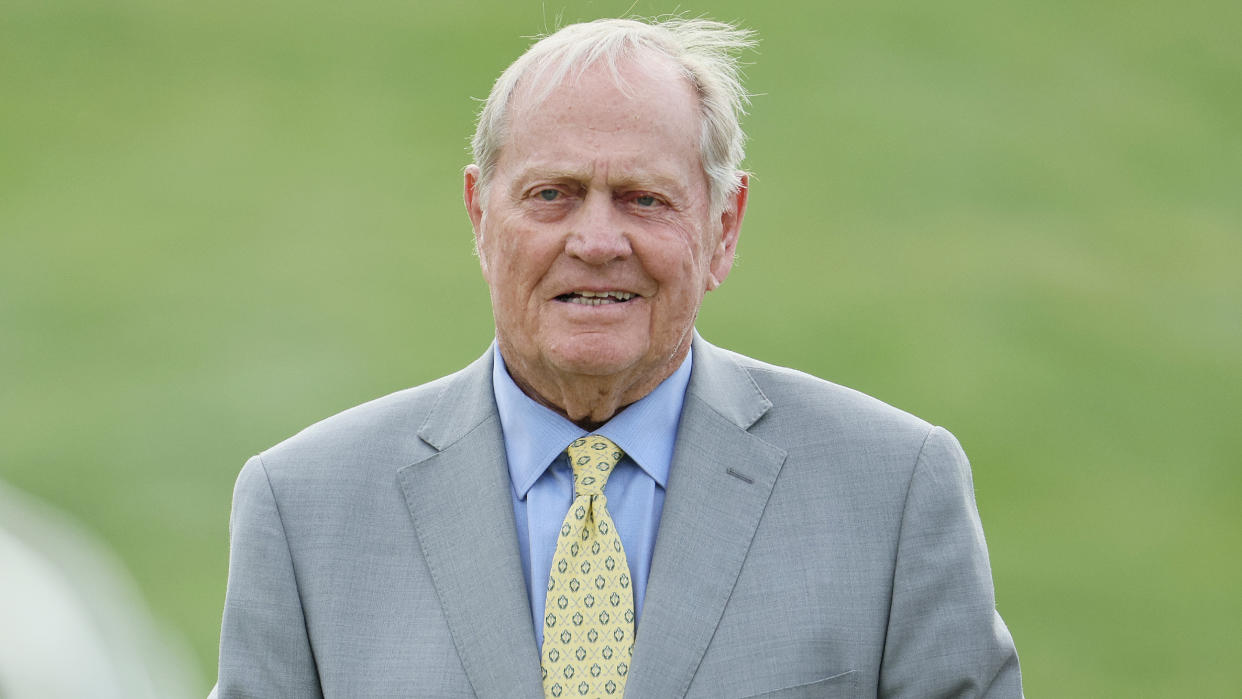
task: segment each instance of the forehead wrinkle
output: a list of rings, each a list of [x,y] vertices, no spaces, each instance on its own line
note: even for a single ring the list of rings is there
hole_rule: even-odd
[[[499,150],[498,169],[507,169],[514,174],[509,186],[514,194],[541,179],[617,189],[626,188],[649,189],[683,201],[691,197],[700,177],[705,185],[708,178],[702,168],[698,128],[686,130],[680,126],[683,117],[697,122],[697,111],[691,103],[689,114],[675,114],[677,126],[668,115],[653,120],[647,113],[652,104],[638,93],[604,91],[602,96],[568,78],[551,88],[547,100],[532,99],[531,84],[520,85],[511,105],[507,143]],[[668,67],[645,61],[628,60],[624,72],[639,71],[648,77]],[[692,102],[696,101],[691,84],[683,86]],[[652,150],[646,143],[664,142],[662,149]],[[667,150],[669,143],[678,142],[676,155]],[[680,162],[683,154],[693,162]]]

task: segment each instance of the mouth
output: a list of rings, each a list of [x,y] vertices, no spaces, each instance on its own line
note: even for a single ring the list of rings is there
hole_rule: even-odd
[[[616,304],[628,302],[637,295],[633,293],[622,291],[591,291],[581,290],[567,293],[556,297],[557,301],[581,305],[596,306]]]

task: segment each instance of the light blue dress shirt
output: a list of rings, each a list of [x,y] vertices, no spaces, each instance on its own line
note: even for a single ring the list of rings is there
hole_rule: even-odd
[[[573,499],[573,479],[565,449],[573,441],[590,433],[525,395],[511,379],[498,349],[494,346],[493,390],[503,430],[519,546],[538,646],[542,647],[546,590],[560,527]],[[608,510],[613,518],[627,557],[634,591],[636,616],[640,619],[676,436],[693,359],[689,353],[679,368],[648,395],[622,410],[594,433],[608,437],[626,453],[604,486]]]

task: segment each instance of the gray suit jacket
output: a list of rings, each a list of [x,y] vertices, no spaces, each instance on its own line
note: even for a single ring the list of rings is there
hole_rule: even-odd
[[[965,456],[951,434],[857,392],[722,350],[698,338],[628,684],[626,699],[689,697],[1021,697],[1019,667],[1011,636],[996,612],[988,559]],[[231,524],[231,561],[221,637],[218,697],[542,697],[539,654],[519,557],[501,427],[491,391],[491,352],[458,373],[363,405],[327,419],[247,462],[237,482]]]

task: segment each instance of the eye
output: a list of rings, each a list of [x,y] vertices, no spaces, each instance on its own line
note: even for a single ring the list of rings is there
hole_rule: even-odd
[[[657,198],[651,195],[641,195],[634,198],[634,203],[641,207],[651,207],[657,204]]]
[[[555,201],[561,194],[558,190],[550,188],[545,188],[537,192],[536,196],[545,201]]]

